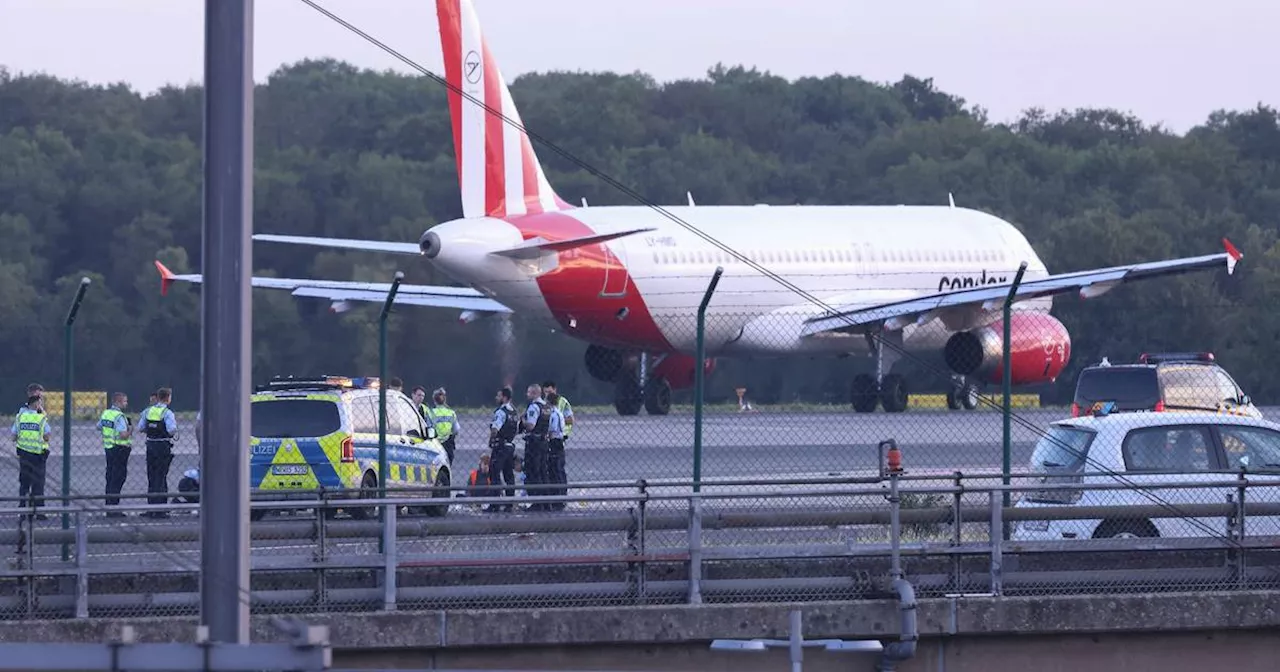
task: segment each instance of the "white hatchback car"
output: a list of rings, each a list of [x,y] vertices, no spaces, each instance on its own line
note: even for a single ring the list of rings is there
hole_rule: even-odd
[[[1120,506],[1153,505],[1176,507],[1191,504],[1223,503],[1236,490],[1224,487],[1161,488],[1152,486],[1163,483],[1220,483],[1237,481],[1239,468],[1245,466],[1251,484],[1246,496],[1248,501],[1280,502],[1280,424],[1246,416],[1199,413],[1124,413],[1074,418],[1051,423],[1033,450],[1030,467],[1032,473],[1045,474],[1044,483],[1077,483],[1086,486],[1081,491],[1051,490],[1024,493],[1015,508],[1073,505],[1086,506]],[[1227,518],[1166,518],[1116,517],[1112,519],[1036,521],[1022,521],[1016,525],[1012,538],[1019,541],[1125,537],[1164,537],[1221,536],[1227,534]],[[1250,517],[1245,528],[1249,535],[1280,535],[1280,517]],[[1125,489],[1088,489],[1090,484],[1125,485]]]

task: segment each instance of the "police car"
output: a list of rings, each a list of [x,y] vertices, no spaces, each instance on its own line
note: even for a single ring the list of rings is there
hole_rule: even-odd
[[[388,488],[450,486],[450,466],[445,450],[437,439],[434,427],[424,422],[407,397],[393,389],[386,392],[387,476],[379,475],[379,379],[326,376],[312,379],[276,378],[257,388],[251,398],[251,485],[263,499],[314,498],[317,490],[336,491],[364,499],[376,498],[377,488],[384,483]],[[374,507],[345,509],[353,518],[364,519],[377,516]],[[420,507],[429,515],[445,515],[448,503]],[[448,500],[449,491],[434,491],[432,497]],[[260,519],[265,511],[252,511],[252,519]]]
[[[1131,411],[1208,411],[1257,418],[1263,417],[1249,397],[1223,368],[1217,365],[1212,352],[1185,353],[1143,354],[1135,364],[1112,365],[1104,359],[1102,363],[1083,369],[1078,379],[1072,407],[1072,417],[1081,417],[1104,410],[1108,413]]]

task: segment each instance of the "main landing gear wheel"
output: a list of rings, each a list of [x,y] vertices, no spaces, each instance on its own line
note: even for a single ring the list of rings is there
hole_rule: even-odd
[[[637,415],[644,402],[638,382],[633,372],[620,371],[615,384],[614,406],[618,414],[624,416]]]
[[[880,388],[880,400],[885,412],[894,413],[904,412],[908,405],[908,395],[904,378],[897,374],[889,374],[883,378]]]
[[[980,389],[976,384],[968,382],[963,382],[952,386],[947,392],[946,397],[947,406],[949,410],[958,410],[962,408],[968,410],[974,410],[980,402]]]
[[[873,376],[866,374],[858,374],[853,380],[851,394],[851,401],[856,413],[873,413],[878,403],[878,386]]]
[[[651,378],[645,390],[644,397],[644,406],[649,415],[666,415],[670,412],[672,388],[669,382],[664,378]]]

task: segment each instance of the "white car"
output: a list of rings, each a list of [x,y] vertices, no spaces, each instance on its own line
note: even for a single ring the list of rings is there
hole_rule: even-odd
[[[1047,475],[1045,483],[1080,483],[1086,487],[1082,491],[1052,490],[1025,493],[1015,507],[1021,509],[1050,506],[1117,506],[1158,505],[1176,507],[1191,504],[1223,503],[1236,490],[1224,487],[1152,488],[1155,484],[1236,482],[1240,467],[1245,464],[1250,483],[1246,501],[1280,502],[1280,424],[1246,416],[1201,412],[1184,413],[1122,413],[1074,418],[1051,423],[1033,450],[1030,471]],[[1226,517],[1199,518],[1173,517],[1163,518],[1117,517],[1113,519],[1022,521],[1015,526],[1012,538],[1019,541],[1130,537],[1206,537],[1227,535]],[[1247,535],[1280,535],[1280,517],[1253,517],[1246,522]],[[1125,489],[1088,489],[1090,484],[1127,485]]]

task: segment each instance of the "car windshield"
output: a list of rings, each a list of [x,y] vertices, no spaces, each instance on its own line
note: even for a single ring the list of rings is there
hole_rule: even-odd
[[[1090,431],[1067,425],[1050,425],[1033,450],[1031,461],[1031,469],[1033,473],[1040,473],[1064,471],[1081,471],[1085,464],[1088,448],[1094,434]]]
[[[1148,367],[1125,368],[1121,367],[1101,367],[1083,370],[1078,383],[1075,398],[1076,404],[1083,405],[1098,401],[1113,401],[1122,405],[1154,406],[1159,399],[1159,388],[1155,369]]]
[[[259,438],[288,438],[325,436],[339,430],[342,427],[337,404],[333,401],[309,399],[277,399],[268,401],[258,401],[251,405],[251,436]]]

